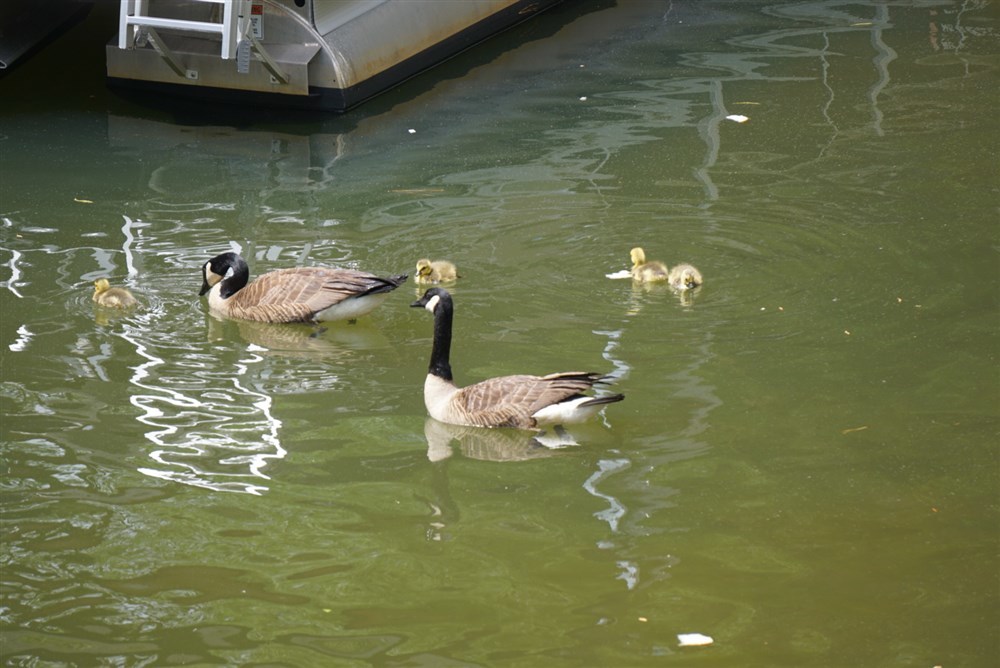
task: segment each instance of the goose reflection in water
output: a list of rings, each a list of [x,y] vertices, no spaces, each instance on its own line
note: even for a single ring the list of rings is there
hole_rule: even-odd
[[[464,457],[485,461],[502,462],[523,461],[553,456],[562,448],[579,445],[569,433],[560,428],[552,431],[536,432],[516,429],[475,427],[447,424],[431,418],[426,418],[424,431],[428,446],[427,458],[434,463],[448,458],[453,454],[452,442],[457,441]]]
[[[337,359],[349,359],[360,351],[387,347],[389,343],[381,331],[361,321],[348,327],[321,327],[305,324],[278,324],[243,321],[224,320],[210,314],[207,318],[209,340],[225,339],[227,328],[235,327],[243,340],[264,349],[268,353],[290,356],[308,356],[318,353]]]

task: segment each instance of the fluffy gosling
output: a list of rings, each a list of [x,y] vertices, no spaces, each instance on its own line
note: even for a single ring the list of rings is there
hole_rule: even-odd
[[[94,302],[103,307],[121,309],[127,309],[135,307],[138,303],[134,296],[125,288],[111,287],[108,278],[99,278],[94,281],[95,290],[92,298]]]
[[[417,272],[414,280],[419,284],[430,285],[455,281],[458,277],[457,268],[453,263],[443,260],[432,261],[426,258],[423,258],[417,261],[416,268]]]

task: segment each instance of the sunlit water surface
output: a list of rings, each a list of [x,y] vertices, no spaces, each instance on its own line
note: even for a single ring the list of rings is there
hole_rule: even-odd
[[[943,0],[924,2],[569,2],[343,117],[254,118],[244,110],[172,112],[104,89],[102,45],[114,30],[114,7],[102,9],[1,82],[0,131],[0,399],[3,411],[2,658],[5,665],[568,666],[995,666],[1000,659],[998,431],[997,4]],[[610,373],[627,400],[565,435],[451,428],[426,419],[421,394],[432,334],[429,313],[408,307],[419,292],[411,281],[356,325],[276,326],[217,321],[198,298],[201,262],[230,248],[244,253],[255,272],[320,263],[397,274],[426,254],[459,264],[453,363],[460,384],[507,373],[590,369]],[[624,268],[635,244],[666,263],[693,262],[707,280],[688,296],[605,277]],[[125,315],[94,310],[91,282],[103,274],[136,292],[143,308]],[[682,633],[711,635],[711,646],[680,647]]]

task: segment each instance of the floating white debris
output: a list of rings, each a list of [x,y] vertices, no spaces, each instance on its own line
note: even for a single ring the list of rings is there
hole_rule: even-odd
[[[698,633],[689,633],[685,634],[678,634],[679,646],[703,646],[712,644],[714,641],[712,637]]]
[[[726,115],[725,119],[733,121],[739,123],[744,123],[748,121],[749,117],[739,114]]]
[[[626,269],[616,272],[610,274],[606,274],[606,277],[610,279],[622,279],[631,278],[631,271]]]
[[[585,101],[587,100],[587,96],[582,96],[578,99],[581,101]]]
[[[417,133],[416,132],[416,130],[412,128],[410,128],[409,130],[408,128],[408,133],[413,134]]]

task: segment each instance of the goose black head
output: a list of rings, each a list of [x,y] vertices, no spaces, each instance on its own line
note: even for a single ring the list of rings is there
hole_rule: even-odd
[[[248,274],[248,268],[245,261],[237,253],[228,252],[216,256],[206,262],[202,267],[203,279],[203,285],[198,295],[204,295],[215,285],[221,281],[233,275],[244,273]]]
[[[427,290],[421,298],[411,304],[411,307],[419,307],[424,308],[434,314],[440,303],[444,303],[450,305],[452,301],[451,296],[448,291],[441,288],[434,287]]]

